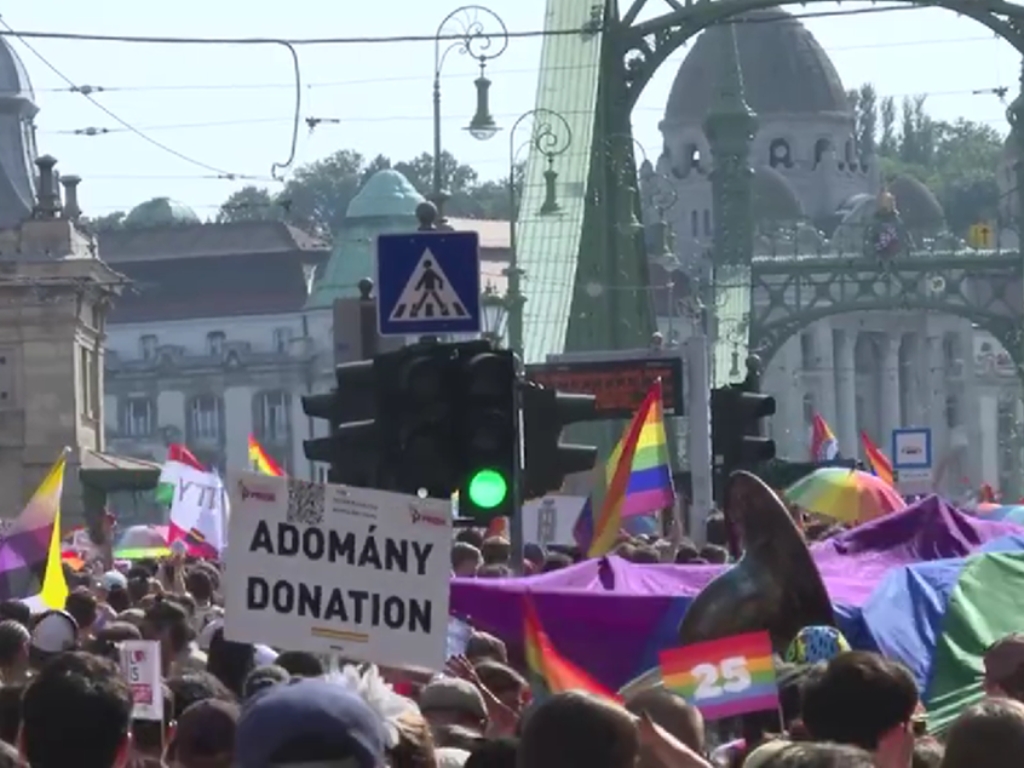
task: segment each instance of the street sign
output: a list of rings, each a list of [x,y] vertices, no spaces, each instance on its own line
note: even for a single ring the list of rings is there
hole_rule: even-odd
[[[400,336],[479,332],[481,323],[479,245],[477,232],[417,232],[405,234],[381,234],[377,241],[377,305],[379,333],[383,336]]]
[[[994,239],[994,227],[988,222],[974,223],[969,229],[968,236],[968,242],[971,247],[977,249],[987,249],[993,247]]]
[[[930,428],[907,428],[905,429],[893,429],[892,434],[892,462],[894,470],[919,470],[932,468],[932,436]]]

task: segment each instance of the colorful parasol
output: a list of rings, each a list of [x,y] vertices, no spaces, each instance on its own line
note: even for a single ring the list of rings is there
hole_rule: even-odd
[[[825,467],[814,471],[789,487],[784,494],[786,499],[805,510],[846,523],[862,523],[906,508],[906,503],[896,490],[876,476],[859,470],[837,467]]]
[[[1003,505],[987,502],[983,502],[976,505],[972,512],[976,516],[991,520],[1010,522],[1020,525],[1024,525],[1024,505]]]
[[[160,526],[139,525],[127,528],[115,544],[113,554],[116,559],[127,560],[134,560],[165,557],[171,554],[167,541],[168,531],[167,526]]]

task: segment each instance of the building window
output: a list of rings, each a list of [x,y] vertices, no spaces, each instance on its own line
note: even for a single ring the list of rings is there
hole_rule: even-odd
[[[781,166],[788,169],[793,165],[791,154],[790,145],[785,139],[777,138],[770,143],[769,150],[769,164],[772,169]]]
[[[158,339],[157,335],[147,334],[140,337],[140,353],[143,360],[155,360],[158,346]]]
[[[691,225],[692,235],[695,239],[700,236],[700,232],[699,213],[696,209],[691,212]]]
[[[710,209],[704,209],[703,214],[703,218],[704,234],[709,237],[712,233],[712,226],[711,213]]]
[[[119,430],[122,435],[136,438],[147,437],[153,434],[155,425],[155,408],[151,399],[144,397],[129,397],[121,402],[119,420]]]
[[[803,415],[805,423],[808,426],[813,425],[814,417],[816,410],[814,395],[808,392],[803,395]]]
[[[223,405],[220,398],[213,395],[203,395],[195,398],[191,401],[189,412],[189,425],[192,439],[211,441],[219,441],[222,433],[223,411]]]
[[[79,370],[80,381],[81,413],[88,418],[95,417],[95,410],[93,407],[95,400],[95,384],[91,377],[93,367],[90,359],[91,355],[90,350],[81,347],[79,351],[80,361],[80,372]]]
[[[815,367],[815,356],[814,339],[811,333],[802,333],[800,337],[801,361],[801,367],[805,369],[810,369]]]
[[[216,357],[223,355],[225,339],[225,334],[220,331],[214,331],[207,334],[207,354]]]
[[[945,408],[945,415],[947,426],[952,429],[960,426],[960,420],[959,401],[956,395],[950,395],[946,397]]]
[[[288,327],[283,327],[273,330],[273,347],[275,352],[283,354],[287,353],[292,336],[292,329]]]
[[[945,364],[948,368],[955,366],[960,360],[958,345],[956,336],[952,334],[946,334],[943,338],[943,356]]]
[[[284,391],[270,391],[256,395],[255,432],[260,440],[268,442],[282,442],[287,441],[290,435],[290,395]]]

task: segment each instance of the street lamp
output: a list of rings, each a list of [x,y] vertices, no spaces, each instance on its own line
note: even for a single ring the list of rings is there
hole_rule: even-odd
[[[571,127],[566,119],[559,113],[545,108],[538,108],[522,114],[514,123],[509,133],[509,151],[508,184],[510,219],[510,263],[503,273],[507,276],[508,284],[505,302],[508,319],[509,347],[521,355],[523,348],[523,306],[526,300],[522,294],[520,284],[523,271],[518,267],[517,248],[517,212],[518,204],[515,180],[516,157],[522,148],[530,146],[546,158],[547,166],[544,172],[545,198],[539,211],[540,215],[550,215],[560,211],[556,191],[557,173],[554,169],[554,159],[565,153],[571,145],[573,136]],[[527,142],[517,148],[515,141],[518,128],[527,119],[533,119],[531,137]]]
[[[469,55],[479,63],[480,75],[475,81],[477,100],[476,112],[466,129],[475,139],[484,140],[492,138],[499,130],[489,109],[489,89],[491,81],[485,77],[486,63],[500,56],[506,49],[509,41],[508,31],[502,19],[492,11],[482,6],[468,5],[456,9],[447,15],[440,24],[435,35],[435,67],[433,85],[433,166],[431,200],[437,208],[439,222],[443,220],[443,206],[448,197],[443,190],[441,120],[441,102],[440,79],[446,56],[453,50]],[[490,26],[495,31],[487,31]]]
[[[506,297],[499,294],[492,283],[488,282],[481,297],[483,336],[499,346],[505,335],[508,317]]]

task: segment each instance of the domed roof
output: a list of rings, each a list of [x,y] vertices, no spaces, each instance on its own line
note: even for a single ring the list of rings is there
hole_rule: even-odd
[[[150,227],[201,223],[199,218],[192,209],[183,204],[165,197],[157,197],[138,205],[129,212],[124,221],[126,227]]]
[[[945,219],[944,212],[941,205],[933,193],[921,182],[915,178],[905,175],[901,175],[894,178],[888,185],[888,189],[895,198],[897,208],[906,226],[912,229],[933,228],[941,226]]]
[[[357,195],[350,201],[346,214],[347,219],[374,217],[384,217],[415,216],[416,208],[424,199],[403,174],[394,170],[388,169],[376,172],[365,183]]]
[[[8,99],[13,98],[20,99],[34,103],[35,95],[26,68],[18,55],[5,38],[0,40],[0,98]]]
[[[747,12],[738,17],[735,25],[739,59],[747,103],[757,115],[846,113],[850,111],[842,81],[827,54],[811,33],[792,14],[777,8]],[[714,102],[722,69],[722,45],[729,43],[728,25],[721,24],[705,30],[696,41],[681,65],[667,101],[665,119],[667,123],[702,122]]]
[[[803,218],[804,214],[802,205],[791,185],[780,172],[767,166],[756,168],[752,184],[753,209],[756,221],[793,221]]]

